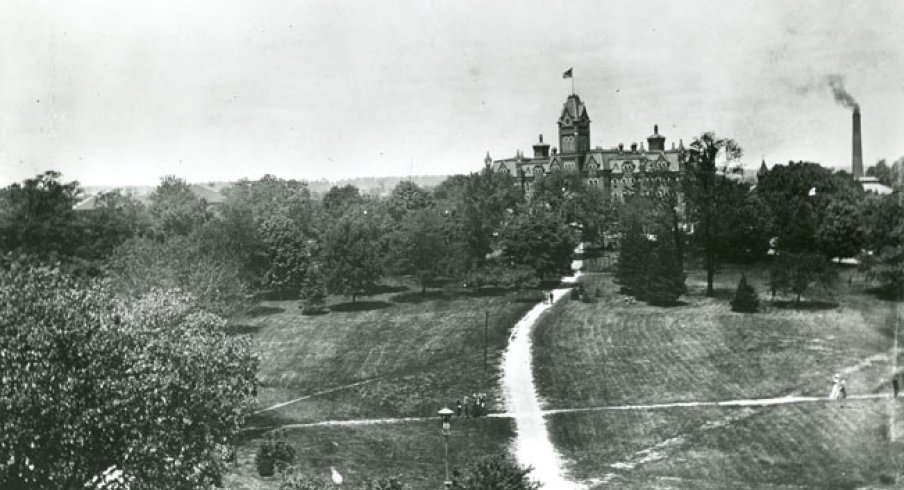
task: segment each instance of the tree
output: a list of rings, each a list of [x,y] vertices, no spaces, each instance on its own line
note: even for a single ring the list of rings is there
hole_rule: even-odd
[[[501,232],[501,244],[504,257],[513,264],[527,266],[533,269],[538,278],[559,277],[571,274],[571,257],[577,242],[575,234],[562,220],[561,216],[541,206],[523,206],[518,209],[505,224]]]
[[[79,229],[80,240],[74,254],[80,257],[92,260],[103,260],[109,257],[115,248],[128,239],[140,235],[147,235],[151,229],[151,219],[145,205],[131,196],[117,189],[109,192],[103,192],[94,197],[95,201],[94,209],[82,211],[75,213],[76,225]]]
[[[406,214],[401,223],[399,229],[392,233],[390,241],[393,252],[391,259],[392,269],[398,273],[415,275],[424,293],[427,287],[438,278],[449,273],[457,251],[452,239],[449,225],[441,213],[435,209],[414,210]]]
[[[351,184],[348,184],[342,187],[334,186],[324,195],[322,202],[324,208],[329,215],[337,217],[342,215],[349,208],[362,204],[362,198],[359,189]]]
[[[302,279],[299,297],[299,305],[303,314],[318,314],[324,312],[326,305],[326,285],[324,276],[320,266],[315,263],[309,266],[306,273]]]
[[[904,205],[902,205],[901,190],[886,196],[868,196],[863,205],[861,217],[864,229],[865,248],[869,251],[860,256],[860,268],[869,278],[880,281],[881,287],[897,296],[901,296],[904,289],[904,242],[904,222],[901,217],[904,216]]]
[[[839,198],[829,203],[825,210],[824,217],[815,230],[815,236],[818,249],[828,257],[853,257],[859,254],[863,246],[864,240],[864,233],[861,221],[861,211],[857,203]]]
[[[399,182],[394,188],[389,198],[388,202],[391,216],[397,221],[400,221],[409,211],[426,209],[434,206],[434,202],[432,197],[429,192],[425,190],[410,180],[405,180]]]
[[[309,189],[304,182],[280,179],[269,174],[256,181],[242,180],[224,191],[226,198],[220,209],[222,219],[218,221],[220,230],[214,234],[223,245],[232,250],[242,259],[244,276],[254,284],[266,287],[274,287],[267,283],[268,278],[281,284],[292,272],[284,268],[287,263],[291,263],[292,252],[282,248],[290,242],[304,243],[321,233],[317,225],[318,217],[311,199]],[[274,257],[279,263],[273,264]],[[285,280],[288,285],[293,280]]]
[[[800,305],[801,295],[814,283],[828,286],[837,274],[826,257],[817,253],[787,253],[780,254],[774,261],[770,273],[770,286],[773,290],[792,291],[796,296],[796,304]]]
[[[720,212],[728,207],[726,202],[729,195],[730,181],[725,175],[735,170],[728,167],[742,156],[742,149],[734,140],[717,137],[714,133],[706,132],[692,141],[685,155],[686,168],[683,174],[683,188],[687,203],[687,209],[690,221],[697,224],[694,240],[702,247],[704,267],[707,273],[707,288],[706,293],[709,297],[714,294],[713,283],[714,277],[720,258],[720,233],[724,228]],[[717,160],[721,154],[724,159],[724,165],[720,168]]]
[[[281,297],[290,297],[298,294],[302,287],[303,282],[319,252],[319,246],[315,237],[309,235],[304,228],[284,215],[275,214],[262,222],[259,228],[261,239],[266,248],[269,265],[264,277],[264,285]]]
[[[255,402],[257,362],[247,338],[226,336],[224,319],[199,309],[190,294],[156,291],[136,300],[119,298],[104,282],[79,282],[51,267],[22,267],[14,264],[11,270],[0,272],[0,337],[0,401],[0,487],[14,489],[80,489],[93,478],[114,467],[141,488],[195,489],[211,487],[221,482],[224,448],[235,442]]]
[[[624,292],[655,305],[667,306],[675,304],[680,296],[686,292],[685,281],[682,264],[672,229],[671,214],[666,210],[641,196],[632,196],[622,212],[620,220],[620,227],[622,236],[616,274],[616,281],[622,285]]]
[[[79,243],[74,210],[72,209],[80,194],[79,182],[62,183],[60,172],[48,171],[31,179],[25,180],[22,184],[16,183],[0,190],[0,248],[3,252],[16,251],[45,257],[51,254],[71,256]]]
[[[472,462],[465,468],[454,470],[452,488],[456,490],[536,490],[540,488],[540,484],[529,479],[529,475],[533,468],[523,468],[506,456],[487,456]]]
[[[376,223],[367,216],[368,209],[358,208],[351,208],[325,233],[323,244],[323,256],[328,290],[333,293],[348,296],[355,302],[358,295],[373,287],[382,273],[379,229]]]
[[[772,223],[768,208],[760,196],[751,192],[746,186],[739,183],[731,183],[726,190],[729,194],[725,200],[725,205],[719,210],[722,215],[720,220],[718,247],[717,255],[726,261],[742,263],[751,263],[766,258],[770,247],[770,240],[772,236]]]
[[[685,278],[674,244],[666,227],[661,227],[660,231],[652,245],[652,255],[647,260],[651,263],[647,268],[647,274],[642,296],[649,304],[657,306],[669,306],[677,304],[679,297],[686,293]]]
[[[480,265],[484,263],[488,254],[493,251],[494,234],[499,232],[505,220],[509,218],[516,207],[523,199],[521,192],[516,186],[514,178],[506,173],[497,173],[487,169],[469,176],[462,194],[462,200],[457,207],[456,219],[459,223],[462,240],[465,244],[468,257],[473,265]]]
[[[161,233],[165,235],[187,235],[211,218],[206,203],[193,193],[189,184],[182,179],[170,175],[162,178],[161,182],[150,196],[150,202],[149,211]]]
[[[748,284],[745,275],[742,275],[737,287],[735,294],[731,302],[731,309],[736,312],[751,313],[757,312],[759,307],[759,300],[756,292],[753,287]]]
[[[137,237],[128,240],[115,249],[109,261],[110,281],[122,294],[137,298],[158,290],[178,289],[192,295],[201,308],[226,317],[243,309],[247,302],[247,287],[239,272],[240,265],[230,257],[225,257],[206,253],[194,234],[190,236],[175,236],[164,239]]]

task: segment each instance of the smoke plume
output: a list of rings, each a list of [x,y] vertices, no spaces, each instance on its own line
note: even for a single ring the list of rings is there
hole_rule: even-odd
[[[832,74],[827,76],[826,77],[826,82],[832,91],[835,101],[847,108],[853,110],[859,110],[859,105],[851,94],[844,88],[844,78],[840,75]]]

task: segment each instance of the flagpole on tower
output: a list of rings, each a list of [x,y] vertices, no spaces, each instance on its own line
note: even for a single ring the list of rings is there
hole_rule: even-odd
[[[569,78],[573,81],[571,83],[572,85],[572,95],[576,94],[575,93],[574,82],[573,72],[573,68],[570,68],[563,73],[563,78]]]

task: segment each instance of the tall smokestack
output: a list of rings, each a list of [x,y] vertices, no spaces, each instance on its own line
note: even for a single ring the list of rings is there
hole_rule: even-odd
[[[858,179],[863,177],[863,163],[862,156],[861,133],[861,117],[859,107],[855,105],[852,116],[853,127],[852,156],[852,171],[854,179]]]

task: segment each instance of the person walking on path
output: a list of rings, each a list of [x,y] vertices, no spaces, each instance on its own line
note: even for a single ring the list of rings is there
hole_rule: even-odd
[[[468,396],[464,395],[462,402],[464,407],[464,414],[466,418],[470,418],[470,401]]]
[[[457,399],[459,400],[456,400],[456,411],[457,417],[461,417],[462,413],[462,404],[461,399]]]

